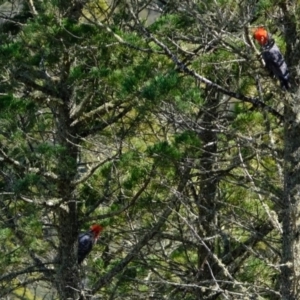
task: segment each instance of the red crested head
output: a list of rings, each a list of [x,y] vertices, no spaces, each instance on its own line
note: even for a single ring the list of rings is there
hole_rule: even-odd
[[[267,44],[268,43],[270,38],[268,33],[266,29],[262,27],[260,27],[256,29],[253,34],[253,38],[258,41],[259,44],[263,46]]]
[[[92,224],[94,225],[91,225],[90,230],[94,235],[95,238],[97,239],[99,235],[104,228],[100,225],[96,224]]]

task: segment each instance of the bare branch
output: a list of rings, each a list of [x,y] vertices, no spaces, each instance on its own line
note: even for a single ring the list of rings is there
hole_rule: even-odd
[[[115,276],[121,271],[133,260],[134,260],[137,255],[142,248],[147,245],[147,244],[155,235],[159,233],[160,229],[166,222],[169,216],[173,211],[177,204],[181,194],[188,180],[189,169],[188,170],[179,184],[176,191],[175,191],[173,196],[165,210],[162,213],[157,222],[152,229],[147,232],[135,245],[132,249],[123,260],[110,271],[96,282],[92,290],[92,294],[94,294],[105,285],[107,285],[112,279]]]

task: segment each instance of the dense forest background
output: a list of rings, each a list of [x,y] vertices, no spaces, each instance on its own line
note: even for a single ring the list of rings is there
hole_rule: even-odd
[[[185,0],[118,0],[107,2],[103,0],[12,0],[0,2],[0,272],[0,299],[168,299],[172,300],[233,299],[300,299],[300,124],[299,60],[300,56],[300,2],[295,0]],[[285,57],[291,73],[291,88],[289,92],[281,90],[279,83],[264,69],[258,45],[253,42],[252,31],[259,26],[265,26],[273,36]],[[82,266],[77,265],[77,235],[96,222],[105,227],[100,239]]]

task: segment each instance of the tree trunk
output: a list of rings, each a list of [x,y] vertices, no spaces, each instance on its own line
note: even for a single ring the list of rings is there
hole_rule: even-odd
[[[288,300],[299,299],[300,295],[300,259],[299,261],[300,253],[300,199],[300,141],[299,136],[300,128],[300,124],[297,118],[297,112],[286,105],[285,112],[285,153],[284,157],[285,161],[284,188],[283,209],[282,218],[283,222],[282,255],[282,264],[284,264],[281,269],[281,288],[282,298]]]
[[[200,159],[199,167],[203,175],[201,175],[199,179],[200,183],[198,199],[199,223],[199,237],[206,237],[213,236],[215,233],[216,210],[217,211],[215,199],[216,195],[218,181],[214,174],[213,170],[216,159],[217,145],[217,136],[214,130],[218,112],[217,106],[219,102],[219,93],[209,88],[207,92],[207,102],[203,108],[203,116],[201,126],[205,128],[201,134],[201,140],[203,144],[203,150]],[[203,244],[199,243],[198,252],[198,276],[197,281],[213,280],[211,272],[214,262],[211,258],[211,252],[214,253],[214,240],[209,241],[205,241],[206,246],[211,250],[209,251]],[[196,295],[197,299],[203,299],[204,296],[207,295],[207,291],[204,292],[197,290]]]
[[[77,172],[76,162],[78,154],[76,131],[71,126],[71,121],[68,106],[69,101],[68,98],[58,110],[57,117],[57,140],[62,149],[58,156],[58,168],[57,172],[58,176],[57,190],[58,196],[62,201],[57,213],[58,221],[58,231],[59,243],[57,273],[57,288],[61,299],[78,299],[81,291],[81,286],[78,266],[77,261],[77,244],[78,228],[77,205],[74,193],[74,188],[72,184]]]
[[[281,269],[281,288],[282,298],[287,300],[300,299],[300,238],[300,167],[300,138],[299,140],[300,125],[296,119],[297,117],[291,108],[286,107],[285,142],[285,165],[283,211],[282,217],[283,217],[282,262],[284,265]]]
[[[299,63],[300,56],[299,41],[299,36],[297,39],[297,27],[294,13],[292,11],[292,6],[288,8],[284,2],[281,6],[284,13],[284,19],[286,32],[286,58],[291,70],[291,83],[292,87],[290,93],[286,93],[285,100],[285,107],[284,144],[284,158],[285,162],[283,207],[282,214],[283,231],[282,244],[281,290],[282,299],[287,300],[293,300],[300,299],[300,203],[300,141],[299,137],[300,131],[300,121],[299,112],[300,106],[299,102],[300,96],[300,90],[296,78],[299,78],[299,71],[296,67]]]

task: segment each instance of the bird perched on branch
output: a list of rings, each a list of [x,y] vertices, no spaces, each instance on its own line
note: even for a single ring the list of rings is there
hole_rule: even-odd
[[[261,27],[256,29],[253,34],[253,38],[261,45],[262,51],[262,57],[265,63],[266,67],[270,72],[274,76],[279,80],[282,88],[286,89],[286,90],[290,88],[289,77],[289,71],[286,63],[283,56],[280,51],[274,40],[265,28]]]
[[[82,262],[91,251],[99,236],[103,228],[101,225],[95,224],[90,226],[90,230],[87,232],[79,234],[78,239],[78,264],[81,264]]]

